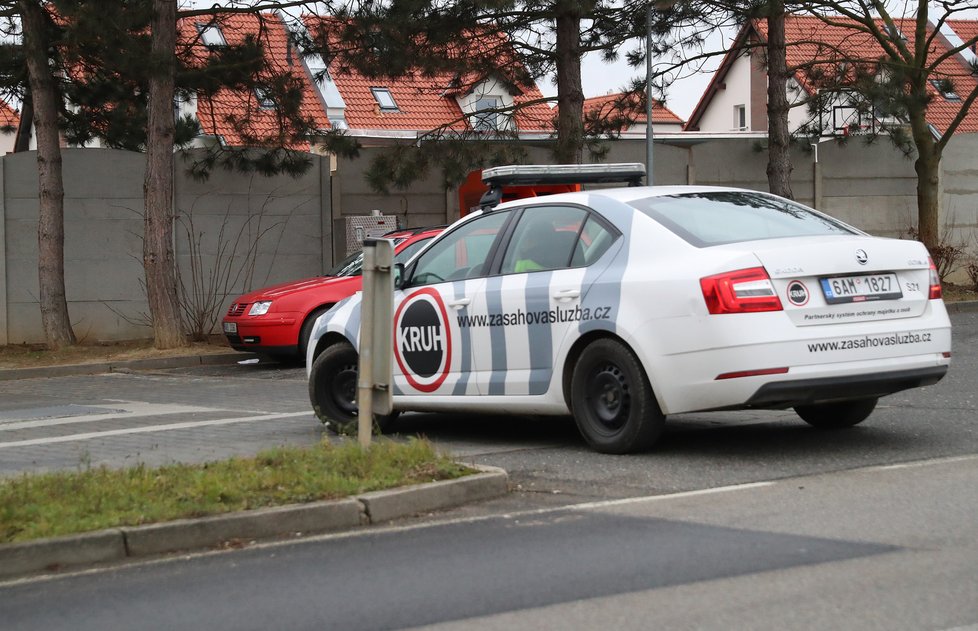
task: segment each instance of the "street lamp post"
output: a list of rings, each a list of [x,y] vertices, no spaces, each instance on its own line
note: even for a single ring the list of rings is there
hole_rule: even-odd
[[[652,53],[653,37],[652,33],[653,21],[653,6],[650,0],[647,6],[646,19],[646,108],[647,121],[646,130],[646,184],[650,186],[654,184],[653,169],[653,147],[654,135],[652,123],[653,102],[652,97]]]

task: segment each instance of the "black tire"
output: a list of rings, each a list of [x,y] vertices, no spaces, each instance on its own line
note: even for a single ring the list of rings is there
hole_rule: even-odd
[[[840,429],[854,426],[860,423],[870,416],[877,404],[879,398],[873,397],[871,398],[830,403],[817,404],[794,407],[795,412],[809,425],[822,429]]]
[[[356,402],[358,362],[358,354],[351,344],[343,342],[328,347],[314,360],[310,373],[309,386],[309,395],[316,416],[332,431],[341,435],[351,435],[356,433],[358,428],[358,410]],[[386,415],[374,415],[374,431],[378,433],[390,433],[399,414],[396,410]]]
[[[606,338],[595,341],[586,347],[579,357],[573,372],[571,387],[571,408],[580,433],[592,448],[602,453],[621,454],[643,450],[651,447],[664,430],[665,418],[659,407],[648,379],[639,361],[625,345],[616,340]]]
[[[306,354],[309,340],[311,336],[313,326],[318,318],[334,305],[327,305],[313,310],[306,319],[301,327],[297,343],[296,360],[304,364],[306,360]]]

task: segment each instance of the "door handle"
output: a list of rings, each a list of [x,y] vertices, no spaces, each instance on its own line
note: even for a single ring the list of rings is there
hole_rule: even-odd
[[[567,289],[558,291],[553,294],[553,298],[557,300],[568,300],[575,299],[580,297],[580,290],[576,289]]]
[[[471,303],[471,298],[462,298],[454,301],[449,302],[448,305],[454,309],[459,309],[463,308],[467,306]]]

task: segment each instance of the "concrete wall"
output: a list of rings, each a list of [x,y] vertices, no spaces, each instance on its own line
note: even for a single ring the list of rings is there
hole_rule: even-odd
[[[446,187],[437,171],[405,190],[386,196],[372,192],[362,176],[372,156],[385,148],[368,148],[354,161],[310,155],[314,166],[300,178],[250,176],[217,171],[204,183],[186,176],[185,164],[192,156],[181,157],[176,170],[176,253],[182,276],[189,279],[192,243],[200,243],[202,267],[208,279],[212,270],[232,270],[228,282],[214,289],[224,298],[221,313],[236,294],[268,284],[322,273],[345,251],[344,217],[369,214],[374,209],[397,216],[402,228],[449,223],[459,216],[457,190]],[[98,149],[71,149],[64,151],[65,179],[66,278],[70,317],[77,334],[86,341],[149,337],[150,329],[138,323],[148,312],[141,280],[142,188],[144,157],[140,154]],[[916,220],[916,181],[913,164],[883,140],[870,147],[854,139],[843,147],[829,141],[818,145],[818,164],[812,151],[793,149],[793,192],[798,201],[812,205],[875,235],[901,237]],[[37,177],[35,153],[7,155],[0,162],[0,344],[41,341],[36,255]],[[655,184],[705,184],[766,190],[766,150],[754,139],[701,140],[665,139],[654,147]],[[953,238],[974,248],[978,224],[978,134],[962,135],[951,141],[944,159],[943,214]],[[642,140],[624,140],[610,144],[608,162],[645,162],[645,146]],[[529,145],[527,162],[546,163],[552,160],[546,146]]]
[[[946,228],[948,237],[952,243],[968,245],[972,251],[978,248],[978,134],[968,134],[954,137],[948,145],[942,163],[942,209],[944,213],[943,224]]]
[[[329,207],[329,160],[312,155],[313,168],[300,178],[247,176],[216,170],[208,180],[200,182],[187,175],[185,165],[192,155],[179,159],[175,173],[175,203],[178,218],[175,233],[175,251],[180,271],[189,286],[193,259],[191,241],[197,243],[204,283],[223,298],[222,314],[235,294],[268,284],[318,274],[332,264],[332,240]],[[89,341],[150,337],[142,270],[143,194],[144,155],[106,149],[67,149],[63,151],[65,192],[65,279],[70,318],[77,337]],[[6,155],[0,162],[2,177],[0,207],[0,344],[43,341],[38,302],[37,237],[38,202],[36,152]]]
[[[66,150],[62,156],[65,179],[65,278],[70,317],[76,333],[81,339],[103,339],[102,331],[119,330],[122,338],[136,336],[135,328],[125,322],[125,317],[137,317],[140,311],[146,311],[145,298],[140,288],[142,215],[142,161],[132,160],[133,154],[92,149],[88,150]],[[0,342],[17,343],[42,339],[38,298],[37,242],[38,186],[36,153],[9,154],[3,158],[3,220],[6,246],[6,276],[5,291],[7,303],[6,326],[0,330]]]

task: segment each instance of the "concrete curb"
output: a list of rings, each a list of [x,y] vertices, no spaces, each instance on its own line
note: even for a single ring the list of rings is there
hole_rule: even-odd
[[[946,308],[949,313],[955,313],[974,312],[978,311],[978,301],[961,301],[957,302],[946,303]]]
[[[229,352],[203,355],[192,355],[134,360],[125,360],[80,364],[60,365],[26,368],[0,369],[0,381],[39,378],[102,374],[112,372],[123,372],[129,370],[153,370],[210,365],[231,364],[258,356],[251,353]]]
[[[13,544],[0,544],[0,579],[9,579],[47,571],[53,571],[173,552],[208,549],[243,540],[250,541],[290,535],[345,531],[358,527],[502,496],[508,491],[508,473],[496,467],[477,466],[481,473],[456,479],[368,493],[341,500],[316,502],[231,513],[195,519],[186,519],[134,527],[127,527]]]

